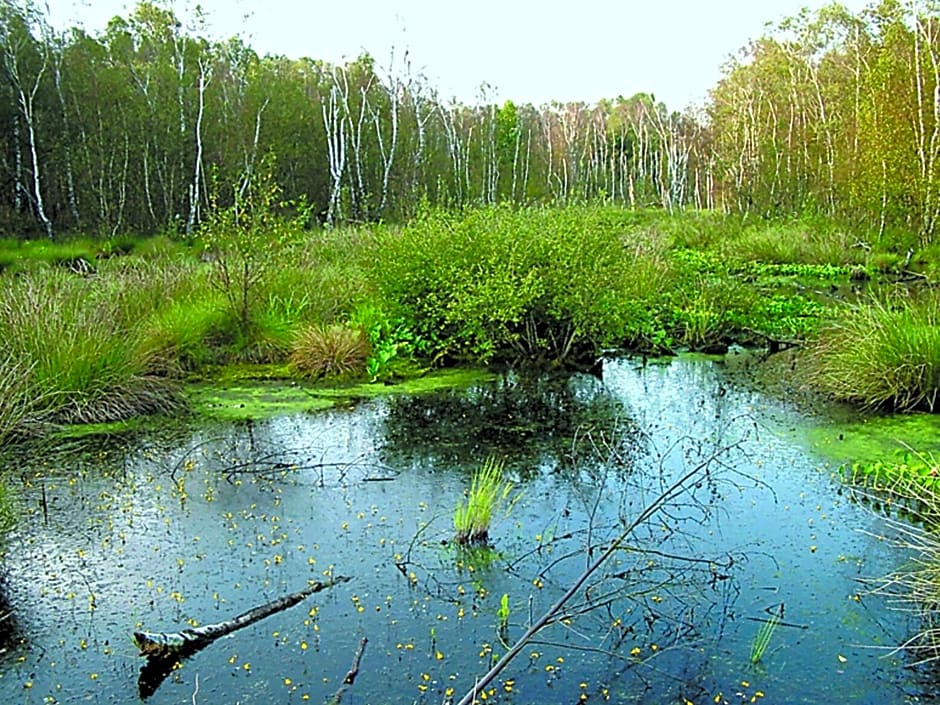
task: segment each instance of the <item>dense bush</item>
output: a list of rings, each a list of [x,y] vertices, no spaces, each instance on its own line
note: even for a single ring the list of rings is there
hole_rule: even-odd
[[[626,342],[654,345],[661,325],[658,320],[672,285],[671,267],[661,240],[652,232],[640,237],[623,211],[583,207],[514,210],[507,207],[493,207],[460,214],[426,213],[400,231],[387,231],[379,237],[375,272],[381,297],[396,304],[418,332],[441,354],[483,360],[524,358],[558,363]]]

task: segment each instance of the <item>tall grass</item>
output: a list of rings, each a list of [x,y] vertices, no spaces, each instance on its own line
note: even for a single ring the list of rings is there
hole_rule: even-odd
[[[24,424],[30,413],[42,400],[34,398],[30,382],[30,367],[16,357],[12,351],[7,351],[0,359],[0,447],[11,437],[23,431]]]
[[[788,223],[759,223],[747,227],[733,237],[723,238],[717,245],[718,251],[727,258],[739,261],[755,261],[770,264],[826,264],[842,266],[865,263],[866,249],[856,246],[857,238],[846,230],[837,227],[830,223],[815,221],[805,222],[797,221]]]
[[[503,477],[504,461],[490,455],[473,474],[468,494],[455,511],[454,520],[456,535],[455,539],[458,544],[487,544],[489,539],[489,530],[494,522],[499,516],[508,514],[519,495],[511,497],[514,484]]]
[[[854,307],[837,321],[821,330],[818,339],[809,351],[809,379],[812,384],[837,398],[869,407],[883,407],[905,410],[921,408],[933,411],[940,407],[940,294],[935,291],[918,296],[873,297],[870,301]]]
[[[174,408],[178,401],[175,385],[168,376],[170,360],[144,345],[138,325],[168,293],[166,278],[153,277],[151,272],[137,267],[112,272],[106,277],[84,278],[56,270],[37,271],[6,279],[3,297],[0,301],[0,337],[7,341],[9,353],[28,374],[29,395],[37,401],[29,412],[60,422],[101,422]]]

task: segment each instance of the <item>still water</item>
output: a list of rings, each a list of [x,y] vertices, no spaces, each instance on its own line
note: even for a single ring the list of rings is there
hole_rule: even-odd
[[[11,543],[0,593],[5,620],[0,623],[0,703],[325,703],[338,693],[364,636],[368,639],[355,683],[339,693],[344,703],[439,703],[458,700],[502,653],[572,585],[592,562],[671,486],[673,497],[627,535],[625,542],[486,690],[488,703],[904,703],[930,700],[929,686],[890,647],[903,641],[918,624],[869,591],[865,580],[882,577],[910,558],[893,546],[883,517],[851,499],[832,468],[806,443],[804,429],[820,422],[727,377],[721,360],[687,357],[666,361],[606,360],[602,378],[582,376],[529,379],[511,375],[463,389],[352,402],[335,409],[243,423],[182,422],[121,437],[88,439],[21,455],[8,464],[30,518]],[[221,621],[305,586],[308,580],[341,575],[352,579],[213,643],[157,683],[139,683],[142,661],[131,638],[133,630],[166,631]],[[520,495],[511,512],[491,527],[491,548],[464,549],[453,545],[453,513],[476,467],[492,454],[503,459]],[[757,664],[752,657],[756,638],[769,617],[783,613]]]

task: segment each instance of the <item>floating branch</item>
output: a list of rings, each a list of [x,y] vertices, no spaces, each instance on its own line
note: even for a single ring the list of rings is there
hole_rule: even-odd
[[[352,686],[359,672],[361,659],[366,645],[368,641],[367,637],[362,637],[360,644],[355,655],[351,666],[338,690],[326,703],[326,705],[340,705],[341,700],[346,691]]]
[[[166,632],[156,633],[137,631],[132,634],[141,656],[147,657],[147,664],[142,668],[139,683],[140,694],[143,699],[152,695],[177,663],[199,651],[221,637],[259,621],[278,612],[285,610],[301,602],[311,595],[350,580],[349,576],[338,576],[326,581],[312,581],[303,589],[254,608],[223,622],[184,629],[178,632]]]

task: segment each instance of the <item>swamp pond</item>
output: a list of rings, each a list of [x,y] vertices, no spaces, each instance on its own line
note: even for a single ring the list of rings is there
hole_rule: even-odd
[[[0,595],[6,619],[0,623],[0,703],[325,703],[340,693],[345,703],[439,703],[459,700],[488,668],[665,489],[687,474],[673,498],[638,526],[561,611],[484,691],[486,701],[525,703],[905,703],[931,700],[930,684],[892,648],[920,626],[864,583],[897,569],[911,558],[893,544],[885,518],[838,481],[839,447],[821,440],[844,436],[827,414],[799,411],[729,374],[725,359],[686,356],[657,362],[615,357],[604,362],[603,379],[587,375],[533,378],[508,375],[418,395],[396,394],[252,421],[183,420],[144,431],[72,440],[18,459],[8,471],[28,517],[11,540]],[[304,587],[308,580],[343,575],[352,579],[208,645],[156,683],[141,678],[142,660],[130,636],[134,630],[169,631],[220,621]],[[454,510],[469,485],[471,472],[492,454],[504,459],[519,496],[509,515],[491,526],[491,548],[461,548],[452,543]],[[368,639],[358,676],[344,693],[341,686],[364,636]],[[753,651],[762,629],[768,639],[757,659]]]

